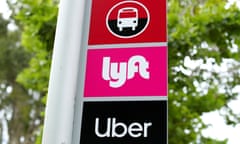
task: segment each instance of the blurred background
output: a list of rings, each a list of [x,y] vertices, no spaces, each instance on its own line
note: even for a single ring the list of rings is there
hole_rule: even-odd
[[[169,74],[169,107],[168,128],[169,144],[239,144],[240,140],[239,134],[240,130],[240,62],[240,1],[236,0],[168,0],[168,18]],[[48,86],[49,74],[54,41],[59,0],[0,0],[0,144],[40,144]]]

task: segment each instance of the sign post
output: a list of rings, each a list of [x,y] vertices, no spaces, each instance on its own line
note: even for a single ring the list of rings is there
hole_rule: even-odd
[[[84,43],[82,34],[84,30],[82,26],[84,22],[85,0],[60,0],[59,11],[57,26],[52,63],[51,70],[48,92],[43,133],[42,144],[72,144],[72,134],[74,114],[74,109],[75,99],[77,88],[77,80],[79,73],[79,62],[83,53],[81,48],[80,50],[80,46]],[[72,17],[73,13],[77,13],[79,17]]]
[[[68,18],[73,21],[64,22],[76,26],[76,22],[81,28],[74,30],[71,27],[66,36],[57,39],[55,47],[65,47],[65,51],[71,50],[75,57],[66,57],[66,70],[65,77],[60,77],[53,76],[57,69],[61,69],[63,65],[55,66],[53,65],[50,83],[50,88],[55,88],[55,90],[49,89],[49,97],[47,111],[47,115],[45,121],[43,144],[104,144],[108,143],[115,144],[137,144],[141,143],[152,144],[167,144],[167,103],[168,99],[167,86],[167,47],[166,0],[107,0],[103,1],[99,0],[74,0],[73,7],[68,7],[66,11],[74,11],[73,14],[68,13],[63,21]],[[71,15],[81,11],[76,8],[82,5],[82,15],[75,20]],[[57,111],[57,107],[60,107],[67,117],[60,116],[61,112]],[[52,112],[57,112],[57,119],[53,119]],[[66,132],[58,132],[66,126],[68,127]],[[58,128],[54,121],[60,121],[61,126]],[[61,18],[59,21],[60,29],[65,29],[61,25]],[[54,133],[58,130],[57,134],[52,134],[48,137],[48,133]],[[60,83],[62,79],[69,83]],[[48,126],[53,124],[51,131]],[[60,103],[54,101],[60,98]],[[65,103],[68,98],[70,100],[68,104]],[[71,33],[76,34],[73,39]],[[61,140],[52,140],[56,138],[60,138]],[[51,136],[53,137],[50,143],[49,140]],[[57,84],[55,78],[59,79]],[[69,111],[63,110],[67,107]],[[59,87],[52,85],[62,85]],[[65,133],[69,137],[63,136]],[[73,70],[77,73],[72,74]],[[50,105],[55,104],[54,108]],[[64,0],[66,4],[68,0]],[[62,51],[61,55],[65,55]],[[66,107],[62,107],[61,103]]]

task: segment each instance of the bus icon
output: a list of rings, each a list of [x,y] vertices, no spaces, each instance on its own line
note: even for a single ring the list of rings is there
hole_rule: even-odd
[[[112,6],[109,10],[106,16],[106,26],[109,32],[113,35],[119,38],[132,38],[137,36],[144,32],[148,25],[150,20],[150,15],[148,10],[146,6],[145,6],[141,3],[134,0],[126,0],[118,3]]]
[[[120,32],[121,30],[122,32],[123,28],[131,28],[133,32],[134,30],[135,32],[135,30],[138,25],[138,10],[136,8],[130,7],[127,7],[119,9],[117,19],[117,26]]]

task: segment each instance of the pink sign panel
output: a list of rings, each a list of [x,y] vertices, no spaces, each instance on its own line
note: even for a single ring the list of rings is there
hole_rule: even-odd
[[[150,47],[128,48],[101,49],[89,49],[87,56],[87,63],[85,84],[84,97],[94,97],[129,96],[167,96],[167,47],[163,46],[161,47]]]

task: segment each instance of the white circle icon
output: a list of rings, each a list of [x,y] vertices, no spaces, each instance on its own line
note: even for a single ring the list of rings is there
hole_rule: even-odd
[[[139,2],[135,1],[122,1],[113,6],[108,12],[106,18],[106,26],[110,33],[117,37],[122,38],[131,38],[135,37],[139,35],[145,31],[149,23],[150,19],[150,15],[148,10],[145,5]]]

